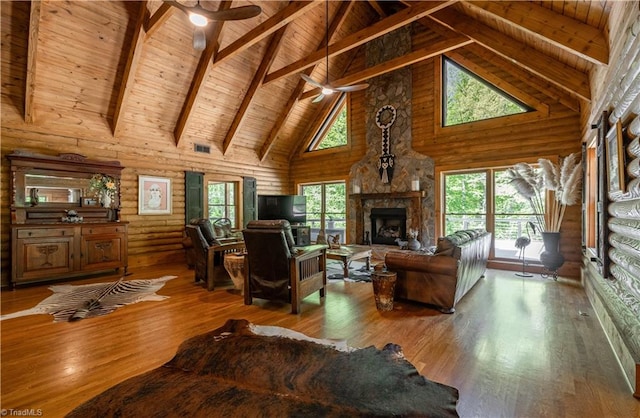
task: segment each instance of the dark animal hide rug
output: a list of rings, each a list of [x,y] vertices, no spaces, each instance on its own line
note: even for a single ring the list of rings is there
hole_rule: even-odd
[[[132,417],[136,416],[199,417],[244,417],[253,416],[276,417],[381,417],[385,416],[438,417],[457,417],[458,392],[455,388],[431,381],[420,375],[413,365],[405,359],[399,346],[388,343],[381,351],[373,347],[358,349],[326,344],[285,328],[257,326],[245,320],[229,320],[223,327],[182,342],[175,357],[161,367],[124,381],[74,409],[66,417]]]

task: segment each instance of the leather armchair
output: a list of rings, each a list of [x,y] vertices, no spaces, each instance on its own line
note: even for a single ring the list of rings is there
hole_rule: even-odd
[[[231,230],[225,231],[213,224],[206,218],[194,218],[189,221],[189,225],[195,225],[199,227],[204,238],[209,246],[221,246],[214,256],[214,261],[216,266],[222,263],[222,254],[228,251],[222,248],[233,248],[224,244],[237,244],[242,242],[242,232],[231,232]],[[182,245],[185,251],[185,255],[189,268],[194,268],[196,263],[195,260],[195,250],[189,234],[182,240]],[[244,248],[244,244],[240,245],[236,245],[233,251],[237,251]]]
[[[244,251],[245,246],[243,241],[220,244],[215,238],[209,243],[207,231],[199,224],[194,225],[186,225],[185,230],[191,242],[193,259],[195,270],[195,282],[201,281],[206,283],[208,291],[214,290],[215,282],[222,282],[230,279],[224,267],[224,254],[231,252]]]
[[[295,314],[299,312],[302,299],[317,291],[320,291],[320,298],[324,298],[326,283],[326,253],[327,245],[314,245],[295,247],[290,225],[287,220],[258,220],[249,222],[246,229],[242,231],[246,245],[244,294],[246,305],[251,305],[253,298],[282,301],[292,304],[291,312]]]

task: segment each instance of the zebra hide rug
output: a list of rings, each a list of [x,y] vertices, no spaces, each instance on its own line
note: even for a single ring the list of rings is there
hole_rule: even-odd
[[[426,379],[403,355],[400,346],[390,343],[380,350],[372,346],[358,349],[339,343],[328,345],[295,331],[273,326],[260,326],[241,319],[229,319],[224,326],[189,339],[182,343],[173,359],[161,366],[121,382],[75,408],[65,418],[151,417],[223,417],[227,418],[264,417],[412,417],[451,418],[458,417],[456,409],[459,394],[456,388]]]
[[[38,314],[50,314],[54,316],[54,322],[68,321],[78,310],[82,310],[88,302],[101,296],[99,306],[88,311],[83,317],[88,318],[108,314],[123,306],[143,301],[160,301],[169,297],[155,294],[169,280],[176,278],[178,276],[164,276],[156,279],[123,281],[82,285],[55,285],[48,288],[55,293],[32,308],[17,312],[0,316],[0,320],[4,320],[24,316]]]

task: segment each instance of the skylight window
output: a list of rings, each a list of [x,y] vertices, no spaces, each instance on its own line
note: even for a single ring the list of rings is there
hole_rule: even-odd
[[[443,62],[443,126],[450,126],[533,111],[533,109],[507,93],[501,90],[449,59],[445,58]]]

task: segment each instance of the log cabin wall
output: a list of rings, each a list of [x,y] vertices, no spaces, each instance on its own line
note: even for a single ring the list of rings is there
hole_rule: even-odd
[[[252,148],[236,147],[223,156],[221,144],[235,109],[217,107],[210,118],[192,129],[199,132],[214,127],[215,138],[209,155],[193,152],[198,135],[189,135],[176,146],[174,126],[197,59],[190,48],[182,48],[179,65],[169,59],[166,46],[174,33],[169,29],[160,29],[145,47],[137,75],[145,81],[136,83],[127,103],[144,103],[144,107],[125,111],[114,134],[111,129],[115,98],[121,81],[118,76],[125,60],[114,60],[131,40],[133,27],[127,28],[129,15],[136,16],[140,3],[132,2],[72,2],[1,2],[2,22],[2,95],[0,225],[1,229],[0,264],[2,286],[8,285],[10,272],[9,161],[5,156],[18,148],[44,154],[77,153],[96,160],[118,160],[125,168],[122,173],[121,220],[129,222],[129,267],[137,267],[185,259],[182,244],[184,225],[184,171],[204,172],[209,179],[240,180],[243,176],[256,177],[258,193],[275,194],[288,192],[288,157],[278,152],[261,162]],[[172,215],[138,215],[138,175],[160,176],[172,180]],[[62,31],[73,33],[75,43],[57,56],[57,50],[65,48],[56,36],[46,31],[38,37],[40,52],[35,82],[26,70],[30,51],[28,24],[31,15],[42,13],[41,25],[62,14],[68,27]],[[246,89],[246,80],[233,71],[222,69],[226,74],[224,88],[233,91]],[[73,30],[86,20],[93,22],[90,30]],[[70,80],[75,91],[59,90]],[[25,100],[25,90],[35,93],[32,101]],[[187,33],[174,35],[190,39],[187,26]],[[25,109],[25,103],[32,103],[34,107]],[[269,124],[264,124],[263,130],[271,129]],[[80,85],[91,86],[90,91]]]
[[[463,126],[441,129],[436,122],[439,118],[439,86],[441,62],[439,58],[427,59],[411,66],[413,82],[412,100],[413,114],[412,127],[413,149],[433,159],[436,173],[436,216],[440,213],[439,177],[443,171],[475,168],[509,166],[521,161],[535,163],[540,158],[557,159],[580,150],[580,106],[577,101],[559,92],[556,97],[549,94],[558,91],[521,77],[521,72],[512,64],[494,55],[488,56],[476,47],[470,46],[457,49],[448,56],[502,88],[516,91],[534,103],[539,110],[531,114],[519,115],[474,123]],[[306,153],[292,163],[291,174],[291,186],[295,191],[295,185],[311,181],[348,180],[349,171],[353,164],[361,160],[366,152],[365,92],[351,94],[349,105],[349,145],[345,148]],[[562,227],[561,251],[567,260],[559,273],[578,279],[581,259],[581,228],[580,207],[568,207]],[[413,50],[441,40],[440,36],[416,22],[413,26]],[[498,264],[492,266],[517,269],[518,265]],[[348,242],[355,242],[354,237],[347,237]],[[356,66],[364,66],[363,62],[354,62]],[[437,229],[435,235],[441,235],[441,231]]]
[[[606,138],[622,137],[624,175],[623,190],[609,194],[606,206],[608,221],[602,232],[610,247],[604,263],[608,268],[602,269],[602,263],[596,263],[594,255],[588,249],[583,257],[582,282],[589,298],[636,397],[640,397],[640,168],[640,147],[639,143],[640,127],[640,28],[640,8],[637,2],[615,3],[611,11],[609,22],[611,52],[610,65],[592,73],[591,80],[593,95],[592,106],[584,112],[583,120],[590,122],[584,127],[583,140],[588,144],[595,134],[590,125],[596,123],[604,111],[608,116]],[[605,161],[611,157],[605,153]]]

